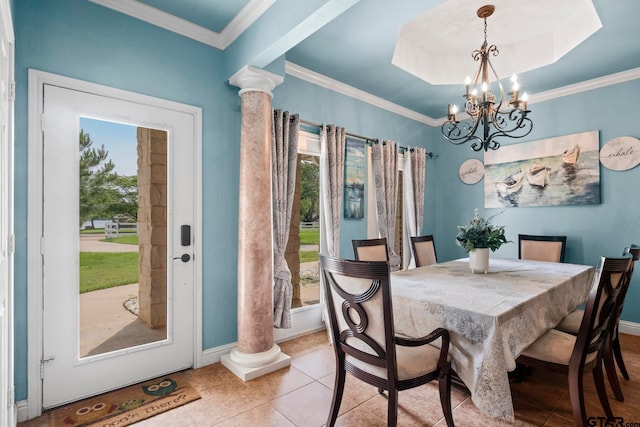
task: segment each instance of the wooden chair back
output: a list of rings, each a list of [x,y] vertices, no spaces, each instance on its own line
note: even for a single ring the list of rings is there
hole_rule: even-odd
[[[603,349],[605,341],[614,328],[616,313],[629,284],[629,275],[632,259],[628,257],[622,258],[608,258],[602,257],[594,277],[594,284],[587,300],[584,314],[577,337],[575,346],[571,357],[570,366],[582,367],[586,364],[591,363],[599,357],[598,352]],[[583,369],[579,369],[581,375]]]
[[[415,261],[416,267],[428,266],[437,263],[437,258],[433,235],[425,235],[423,236],[414,236],[410,238]]]
[[[354,257],[356,261],[389,261],[387,242],[386,238],[378,238],[374,239],[352,240],[352,242],[354,253]]]
[[[532,235],[518,234],[519,246],[519,259],[555,262],[564,262],[567,236],[554,236]]]

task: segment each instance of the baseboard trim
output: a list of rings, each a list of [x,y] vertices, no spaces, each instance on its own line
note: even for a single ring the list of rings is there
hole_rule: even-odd
[[[28,420],[28,401],[26,400],[21,400],[16,403],[17,418],[17,422],[23,422]]]
[[[322,321],[322,308],[317,305],[296,309],[292,313],[292,321],[293,327],[288,329],[274,329],[274,342],[278,343],[290,340],[308,334],[327,329]],[[211,364],[221,362],[222,355],[230,353],[232,349],[236,347],[237,342],[227,344],[205,350],[201,353],[201,366],[206,366]]]
[[[640,323],[625,321],[621,320],[619,323],[619,332],[632,335],[640,336]]]

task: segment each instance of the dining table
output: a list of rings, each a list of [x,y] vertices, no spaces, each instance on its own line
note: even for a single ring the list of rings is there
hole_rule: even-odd
[[[557,325],[561,319],[585,301],[592,285],[594,266],[491,257],[487,274],[474,274],[469,267],[468,257],[418,268],[392,272],[390,275],[395,334],[410,337],[421,337],[440,327],[447,329],[451,336],[450,353],[452,368],[471,393],[472,401],[484,413],[495,418],[514,420],[514,412],[508,373],[516,368],[516,359],[520,353],[548,330]]]

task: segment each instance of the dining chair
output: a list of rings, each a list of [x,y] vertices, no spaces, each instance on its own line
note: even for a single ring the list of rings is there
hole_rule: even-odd
[[[578,335],[573,335],[554,329],[550,329],[522,352],[515,361],[520,365],[535,368],[540,368],[566,374],[568,378],[569,392],[575,423],[580,427],[587,425],[582,375],[592,372],[598,396],[606,416],[612,419],[613,415],[607,398],[602,367],[602,354],[615,318],[621,295],[628,284],[629,273],[631,266],[631,258],[606,258],[602,257],[594,277],[594,282],[587,300]]]
[[[377,238],[375,239],[352,240],[354,255],[356,261],[388,261],[389,258],[386,238]]]
[[[556,262],[564,262],[564,259],[567,236],[551,236],[518,234],[519,246],[519,259],[543,261]]]
[[[387,426],[397,426],[398,392],[438,380],[441,405],[447,426],[453,426],[451,402],[451,369],[448,351],[450,340],[448,330],[439,327],[428,335],[420,338],[397,337],[394,332],[393,313],[390,286],[389,263],[382,261],[355,261],[343,260],[321,255],[320,259],[323,282],[329,314],[329,325],[333,342],[336,364],[332,403],[326,425],[334,426],[341,405],[347,373],[377,388],[381,394],[388,390]]]
[[[414,236],[410,237],[413,252],[415,261],[416,267],[428,266],[437,263],[437,259],[435,246],[433,236],[431,235],[425,235],[421,236]]]
[[[619,401],[624,401],[624,396],[617,375],[615,367],[616,363],[625,380],[629,380],[630,378],[623,360],[619,338],[619,323],[627,291],[631,281],[635,263],[640,257],[640,246],[632,245],[624,249],[623,256],[630,255],[632,259],[627,288],[621,297],[620,303],[616,315],[613,328],[603,355],[603,361],[609,382],[615,397]],[[577,335],[585,311],[581,309],[576,309],[564,318],[555,328],[556,329],[570,334]]]

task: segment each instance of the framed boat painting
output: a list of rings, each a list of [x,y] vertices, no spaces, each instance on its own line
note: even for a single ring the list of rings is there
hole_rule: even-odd
[[[598,130],[518,144],[504,145],[497,150],[486,152],[484,157],[485,173],[485,208],[541,206],[579,205],[600,204],[599,135]]]

